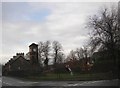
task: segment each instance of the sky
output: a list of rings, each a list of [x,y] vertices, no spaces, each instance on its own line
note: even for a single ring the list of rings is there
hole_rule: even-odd
[[[17,53],[23,52],[26,53],[30,50],[28,46],[32,43],[37,43],[40,41],[45,41],[50,40],[51,42],[55,40],[59,41],[62,44],[64,53],[67,54],[71,51],[70,50],[78,48],[83,46],[86,45],[89,39],[89,33],[90,29],[86,28],[86,24],[88,20],[89,17],[94,15],[95,14],[99,14],[100,10],[105,7],[108,7],[117,3],[109,2],[2,2],[2,5],[0,5],[0,8],[2,8],[0,16],[2,21],[2,30],[0,30],[0,32],[2,36],[2,40],[0,44],[0,51],[0,56],[3,60],[0,60],[1,63],[5,63]]]

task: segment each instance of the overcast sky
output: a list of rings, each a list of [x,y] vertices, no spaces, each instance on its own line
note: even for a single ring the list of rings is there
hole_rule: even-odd
[[[62,44],[64,51],[65,54],[69,53],[70,50],[78,48],[83,46],[87,44],[88,39],[89,35],[88,36],[89,30],[90,29],[85,28],[88,17],[98,13],[100,10],[102,8],[107,6],[107,7],[113,4],[112,2],[109,3],[107,2],[81,2],[36,2],[6,2],[2,3],[2,56],[2,63],[4,63],[6,62],[13,56],[17,53],[22,52],[27,53],[28,51],[28,47],[32,42],[38,43],[39,41],[43,41],[50,40],[51,42],[55,40],[59,41]],[[1,50],[0,52],[1,54]]]

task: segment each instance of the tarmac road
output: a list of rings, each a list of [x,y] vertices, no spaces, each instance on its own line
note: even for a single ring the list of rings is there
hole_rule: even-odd
[[[0,75],[0,88],[2,87],[2,77]]]
[[[3,88],[8,86],[8,87],[12,86],[16,86],[24,88],[22,87],[25,86],[28,88],[34,88],[36,86],[39,88],[44,88],[42,87],[49,88],[72,88],[70,87],[74,88],[72,87],[76,88],[77,86],[77,88],[81,86],[81,87],[86,86],[107,86],[105,87],[110,86],[116,86],[117,88],[119,80],[117,79],[111,80],[107,80],[93,81],[43,81],[37,82],[39,81],[35,82],[29,81],[24,81],[19,79],[8,77],[2,77],[2,84]]]

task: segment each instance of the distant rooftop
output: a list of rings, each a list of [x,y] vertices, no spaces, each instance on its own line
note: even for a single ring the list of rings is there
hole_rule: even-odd
[[[34,46],[38,46],[38,44],[33,43],[28,47]]]

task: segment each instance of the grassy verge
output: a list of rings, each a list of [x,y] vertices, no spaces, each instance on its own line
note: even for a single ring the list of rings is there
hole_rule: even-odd
[[[48,74],[41,76],[32,76],[24,77],[23,79],[27,80],[36,81],[81,81],[96,80],[106,80],[113,79],[112,74],[110,73],[94,73],[86,74],[74,73],[74,75],[67,74],[67,73],[56,74],[52,73],[54,74]]]

